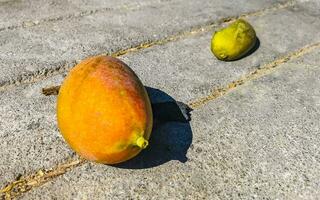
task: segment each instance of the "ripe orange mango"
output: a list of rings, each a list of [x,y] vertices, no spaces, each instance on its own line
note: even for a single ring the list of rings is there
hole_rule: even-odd
[[[151,133],[153,120],[150,101],[147,93],[143,85],[135,73],[124,63],[118,59],[107,56],[97,56],[84,60],[73,68],[65,79],[60,89],[57,104],[57,114],[58,126],[62,135],[72,149],[85,158],[92,161],[108,164],[113,164],[122,162],[130,159],[137,155],[142,149],[146,148]]]

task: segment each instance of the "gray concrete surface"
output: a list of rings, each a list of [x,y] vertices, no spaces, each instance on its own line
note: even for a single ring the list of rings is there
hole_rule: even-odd
[[[145,85],[162,90],[177,100],[187,102],[203,96],[216,88],[238,79],[253,70],[281,55],[287,53],[316,40],[320,40],[320,35],[314,35],[317,30],[315,26],[308,22],[315,21],[315,16],[305,14],[303,6],[299,5],[294,13],[291,8],[269,13],[263,16],[247,18],[255,27],[261,42],[259,49],[250,56],[235,62],[222,62],[215,59],[209,49],[211,32],[207,32],[185,39],[133,53],[120,57],[135,70]],[[1,102],[0,123],[3,128],[0,134],[4,141],[3,151],[0,151],[0,156],[4,158],[4,163],[0,164],[1,186],[21,174],[26,174],[41,168],[47,168],[56,163],[60,163],[71,156],[73,152],[68,149],[57,130],[55,116],[55,97],[49,97],[41,96],[40,92],[42,87],[60,84],[63,78],[61,74],[33,84],[24,85],[1,93]],[[278,39],[284,32],[287,36],[282,38],[282,45],[278,45]],[[301,34],[302,30],[296,29],[297,25],[302,27],[309,33]],[[40,126],[33,129],[29,127],[33,124]]]
[[[140,9],[143,7],[152,5],[159,6],[159,4],[165,3],[167,2],[162,0],[136,1],[129,0],[107,1],[102,1],[96,0],[92,1],[84,0],[73,0],[69,1],[57,0],[53,1],[49,0],[25,0],[21,1],[13,0],[10,0],[3,2],[0,1],[0,13],[1,19],[3,19],[0,23],[0,29],[10,29],[15,28],[21,26],[29,26],[36,25],[45,21],[62,21],[67,18],[76,18],[85,15],[89,15],[98,12],[107,12],[113,10],[122,11],[120,10],[136,9]]]
[[[48,97],[41,94],[41,88],[50,85],[55,85],[60,84],[62,77],[58,76],[45,81],[23,87],[16,88],[5,93],[1,93],[0,104],[0,125],[1,151],[0,155],[1,159],[0,166],[0,188],[6,183],[16,179],[19,175],[33,172],[35,169],[44,167],[49,168],[54,165],[73,155],[73,153],[65,144],[57,129],[55,112],[56,104],[56,96],[52,96]]]
[[[248,17],[247,20],[254,26],[260,41],[260,46],[253,54],[235,62],[223,62],[213,58],[210,48],[210,42],[213,31],[209,31],[196,36],[157,47],[139,51],[139,52],[120,57],[134,69],[145,83],[153,87],[156,87],[165,91],[181,101],[189,101],[205,95],[213,89],[220,87],[237,79],[255,69],[259,68],[264,64],[270,62],[276,58],[309,44],[320,41],[320,35],[316,33],[320,30],[319,13],[311,11],[309,5],[299,4],[298,5],[265,14],[267,15],[256,17]]]
[[[297,62],[290,62],[271,74],[249,83],[193,112],[191,124],[193,138],[192,145],[187,154],[188,161],[184,163],[177,161],[171,161],[150,169],[125,169],[97,164],[88,163],[25,195],[24,199],[41,199],[45,198],[72,199],[256,199],[318,199],[320,194],[320,148],[320,128],[319,124],[320,112],[320,81],[319,74],[320,70],[318,61],[320,50],[308,57],[315,63],[309,64],[304,64]],[[142,162],[150,162],[147,158],[141,158]],[[46,198],[40,194],[47,194]],[[167,134],[171,133],[170,127]]]
[[[247,6],[238,6],[239,1],[208,0],[196,1],[189,0],[185,1],[165,1],[157,5],[152,5],[129,10],[124,9],[101,12],[94,13],[90,15],[78,18],[72,18],[63,20],[43,22],[36,26],[0,31],[0,58],[2,62],[0,64],[0,85],[12,82],[18,82],[24,79],[32,79],[29,74],[34,74],[45,73],[46,70],[60,68],[64,66],[73,66],[75,62],[88,56],[115,51],[120,49],[127,48],[144,42],[163,38],[172,34],[187,30],[193,27],[201,26],[225,17],[232,16],[265,8],[270,6],[277,2],[268,0],[258,1],[253,0],[247,1],[240,1]]]
[[[24,195],[24,199],[123,199],[225,199],[263,199],[315,199],[319,197],[320,181],[319,122],[320,112],[319,77],[320,50],[316,50],[279,68],[272,74],[242,86],[235,91],[192,112],[192,122],[188,123],[171,122],[160,126],[154,132],[155,136],[150,146],[154,146],[129,163],[115,167],[89,163],[75,169]],[[154,41],[180,32],[189,31],[191,27],[201,27],[225,17],[263,9],[281,1],[236,1],[204,0],[195,2],[191,0],[113,1],[4,1],[0,1],[0,35],[0,130],[0,188],[22,175],[26,175],[43,168],[48,169],[76,155],[67,146],[60,135],[56,125],[55,112],[56,96],[42,96],[40,88],[60,84],[67,69],[87,56],[110,52],[133,46],[145,41]],[[119,57],[134,69],[145,85],[158,89],[177,100],[186,103],[207,95],[211,91],[240,78],[277,58],[310,44],[320,41],[319,2],[299,0],[296,5],[262,13],[246,18],[254,27],[260,40],[260,47],[246,58],[233,62],[222,62],[214,58],[209,49],[211,34],[217,27],[162,45],[139,50]],[[17,86],[4,86],[16,82]],[[176,139],[171,140],[168,133]]]

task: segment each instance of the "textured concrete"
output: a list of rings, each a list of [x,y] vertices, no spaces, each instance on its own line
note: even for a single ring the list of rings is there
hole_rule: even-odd
[[[252,17],[248,19],[256,28],[261,44],[257,51],[245,58],[235,62],[222,62],[215,59],[210,52],[208,45],[212,32],[208,32],[161,46],[156,46],[137,53],[133,53],[120,57],[135,70],[143,82],[148,86],[162,90],[177,100],[187,102],[207,94],[213,89],[237,79],[267,62],[271,61],[282,54],[287,53],[316,40],[318,36],[314,34],[318,29],[306,22],[314,21],[315,16],[304,14],[302,6],[298,6],[296,13],[288,9],[270,13],[264,16]],[[61,74],[36,83],[18,87],[1,93],[1,103],[0,124],[1,130],[0,134],[5,143],[1,147],[0,155],[6,162],[0,163],[0,175],[3,177],[0,182],[2,185],[21,174],[25,174],[43,167],[47,168],[68,158],[72,153],[67,147],[60,136],[56,127],[55,112],[55,97],[45,97],[40,95],[41,87],[60,84],[62,80]],[[288,35],[282,38],[282,46],[276,45],[278,39],[284,32]],[[302,27],[309,32],[303,35],[295,27]],[[33,127],[32,123],[39,127],[33,129],[28,127]],[[43,143],[42,138],[45,138],[47,142]],[[20,144],[18,148],[15,144]],[[284,45],[286,49],[282,50]]]
[[[0,18],[3,19],[0,23],[0,30],[6,28],[10,29],[17,26],[25,26],[36,25],[44,21],[51,21],[62,20],[65,18],[75,18],[84,15],[89,15],[96,12],[107,12],[111,10],[120,10],[137,9],[145,6],[152,5],[158,6],[158,4],[165,3],[167,2],[162,0],[135,1],[129,0],[107,1],[102,1],[96,0],[92,1],[84,0],[73,0],[69,1],[59,0],[51,1],[53,0],[25,0],[21,1],[15,0],[7,0],[9,1],[0,2]]]
[[[316,199],[320,194],[320,148],[320,128],[319,124],[320,112],[320,80],[319,76],[320,70],[318,59],[320,51],[310,55],[315,63],[301,64],[301,60],[286,64],[273,73],[254,81],[248,83],[225,96],[214,101],[197,110],[193,111],[191,125],[193,137],[192,144],[187,154],[188,161],[184,163],[177,161],[172,161],[153,168],[133,170],[136,163],[125,165],[128,169],[89,163],[84,165],[25,195],[25,199],[41,199],[46,198],[73,199],[184,199]],[[139,161],[148,163],[152,158],[142,156]],[[46,197],[40,195],[46,193]]]
[[[199,1],[187,0],[185,1],[166,1],[152,6],[138,7],[135,9],[109,10],[105,12],[97,12],[83,17],[73,18],[68,18],[61,20],[46,21],[35,26],[1,31],[0,38],[0,85],[10,82],[18,82],[22,79],[31,79],[28,75],[42,73],[46,70],[60,68],[64,66],[72,66],[74,62],[89,56],[113,51],[134,46],[142,42],[164,38],[169,35],[190,29],[192,27],[204,25],[222,18],[262,9],[270,6],[279,1],[263,0],[264,1],[249,0],[251,1],[244,0],[240,1],[247,6],[238,6],[239,0],[228,1],[220,0],[205,0]]]
[[[280,56],[287,54],[304,46],[315,42],[320,41],[320,35],[316,33],[320,30],[319,13],[308,10],[306,5],[298,4],[298,5],[274,12],[258,17],[250,17],[246,19],[254,26],[260,41],[260,46],[253,54],[235,62],[222,62],[214,58],[210,50],[210,43],[212,32],[208,32],[176,42],[172,42],[166,45],[144,50],[121,57],[127,63],[136,71],[141,79],[150,86],[158,88],[165,91],[181,101],[188,101],[205,95],[211,90],[231,82],[253,70],[259,68],[264,64],[271,61]]]
[[[62,77],[55,77],[48,80],[35,84],[24,87],[20,87],[5,93],[1,93],[0,102],[0,128],[1,148],[0,155],[1,159],[0,166],[0,186],[7,182],[12,181],[21,174],[29,173],[33,171],[37,168],[45,167],[47,168],[52,166],[56,163],[62,162],[66,158],[73,154],[67,147],[57,129],[55,113],[56,101],[56,96],[47,97],[41,94],[41,88],[53,84],[55,85],[61,82]]]
[[[39,188],[35,188],[25,195],[24,199],[151,199],[249,199],[253,198],[280,199],[317,199],[320,190],[319,125],[320,110],[319,77],[320,50],[317,50],[285,65],[272,74],[242,86],[235,91],[192,112],[192,122],[179,121],[157,122],[149,148],[138,157],[127,163],[113,167],[89,163],[75,169]],[[41,93],[41,88],[60,84],[65,74],[65,70],[87,56],[110,52],[137,45],[144,41],[151,41],[189,30],[193,27],[203,26],[222,18],[262,9],[282,1],[262,0],[236,1],[208,0],[194,1],[190,0],[112,1],[54,1],[0,0],[0,54],[0,188],[19,177],[43,168],[48,169],[76,155],[70,150],[58,132],[55,116],[56,96],[45,97]],[[243,59],[232,62],[222,62],[213,57],[209,48],[211,35],[216,28],[162,45],[140,50],[120,57],[133,68],[146,86],[153,102],[162,102],[166,99],[174,99],[185,103],[207,95],[212,90],[236,80],[278,58],[311,43],[320,42],[319,1],[299,0],[296,5],[281,9],[277,9],[246,18],[254,27],[260,40],[258,49]],[[15,82],[19,85],[3,86]]]

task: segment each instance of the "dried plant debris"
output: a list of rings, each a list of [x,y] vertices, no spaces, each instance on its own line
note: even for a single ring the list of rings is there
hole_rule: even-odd
[[[54,86],[43,88],[42,89],[42,94],[43,94],[47,96],[54,95],[58,95],[60,87],[60,85],[58,86]]]
[[[13,199],[32,189],[34,187],[42,185],[47,182],[54,178],[63,174],[75,167],[79,166],[87,162],[87,161],[81,158],[76,158],[78,159],[71,160],[67,162],[50,169],[40,170],[32,174],[25,176],[21,176],[20,174],[16,181],[14,181],[10,183],[2,189],[0,189],[0,199]]]

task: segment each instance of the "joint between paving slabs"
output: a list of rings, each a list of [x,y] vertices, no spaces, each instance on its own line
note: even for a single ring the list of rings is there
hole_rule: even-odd
[[[318,43],[311,44],[290,53],[282,57],[277,58],[277,59],[272,62],[268,63],[257,69],[249,73],[241,78],[230,83],[223,87],[218,88],[209,93],[207,96],[198,99],[189,103],[188,104],[190,108],[195,109],[207,103],[207,102],[222,96],[232,90],[241,85],[242,85],[247,82],[253,80],[270,73],[272,72],[272,69],[276,68],[281,65],[295,58],[296,58],[300,57],[309,52],[315,49],[320,47],[320,42],[316,42]],[[57,95],[59,91],[60,87],[60,85],[56,86],[53,86],[45,88],[42,89],[42,94],[47,95],[45,96],[53,95]]]
[[[227,85],[211,91],[207,96],[198,99],[187,104],[193,109],[196,109],[204,105],[210,101],[220,97],[224,95],[238,87],[248,82],[259,78],[268,74],[272,73],[273,70],[283,64],[291,60],[302,56],[318,48],[320,48],[320,42],[318,42],[306,46],[290,53],[284,56],[277,59],[272,62],[265,64],[261,67],[248,73],[248,74],[239,79],[228,84]]]
[[[107,55],[115,57],[118,57],[126,54],[135,52],[155,46],[164,45],[170,42],[179,41],[177,40],[183,39],[197,35],[201,33],[211,31],[215,28],[221,26],[226,23],[230,23],[240,18],[245,18],[253,16],[261,16],[269,12],[276,11],[288,7],[293,6],[297,1],[291,0],[284,3],[279,3],[269,7],[256,11],[250,12],[236,16],[227,17],[216,20],[214,22],[208,23],[204,25],[191,28],[187,31],[177,33],[165,38],[153,41],[148,42],[144,42],[135,46],[109,53],[104,53],[99,55]],[[16,79],[5,82],[0,83],[0,91],[3,91],[9,88],[20,85],[25,84],[33,83],[55,75],[64,73],[68,71],[71,67],[61,67],[59,66],[52,69],[45,69],[43,73],[40,69],[40,71],[35,73],[26,74],[18,76]],[[52,73],[44,73],[49,70]]]
[[[216,89],[208,95],[192,102],[188,104],[192,109],[197,109],[202,106],[211,101],[228,93],[234,89],[244,84],[249,81],[253,80],[271,73],[275,69],[281,65],[293,59],[298,58],[320,47],[320,41],[306,46],[288,54],[262,66],[262,67],[251,72],[247,75],[237,80],[230,83],[223,87]],[[71,170],[88,162],[84,159],[80,158],[58,165],[51,169],[47,170],[40,170],[28,176],[22,176],[17,180],[10,183],[7,186],[0,190],[0,198],[2,194],[2,196],[8,199],[19,196],[33,188],[38,187],[51,180],[58,176],[62,175]],[[60,86],[52,86],[54,87],[43,88],[42,92],[45,95],[54,95],[58,94]]]
[[[5,199],[10,199],[15,198],[26,192],[30,190],[34,187],[37,187],[51,180],[56,177],[66,173],[68,171],[74,168],[82,165],[88,162],[88,161],[81,158],[76,158],[78,159],[71,160],[65,163],[58,165],[53,168],[45,170],[39,170],[35,173],[31,174],[27,176],[22,176],[17,179],[17,180],[12,182],[2,189],[0,191],[0,198],[2,197]]]
[[[0,92],[8,90],[8,89],[20,86],[24,84],[28,84],[35,83],[37,82],[56,75],[62,74],[71,69],[71,64],[72,66],[76,64],[76,61],[72,61],[74,62],[66,63],[65,63],[56,67],[49,69],[38,70],[35,72],[31,74],[24,74],[19,76],[15,79],[12,79],[6,82],[0,82]]]
[[[129,5],[125,4],[113,8],[107,7],[100,8],[89,10],[84,10],[77,13],[73,13],[66,15],[46,18],[37,20],[25,21],[21,22],[21,24],[16,25],[12,25],[0,28],[0,32],[3,31],[8,30],[12,30],[20,28],[24,28],[36,26],[42,24],[42,23],[51,22],[63,21],[63,20],[79,18],[91,15],[93,14],[106,12],[111,11],[115,11],[120,10],[118,11],[124,10],[128,11],[130,10],[132,11],[138,9],[142,7],[147,7],[151,4],[147,4],[142,6],[140,4],[136,5]],[[0,2],[0,7],[2,3],[10,3],[14,1],[8,1],[6,2]]]
[[[20,28],[25,28],[39,25],[43,23],[50,22],[55,22],[70,19],[78,18],[88,16],[97,13],[102,13],[107,11],[118,10],[135,10],[141,8],[141,6],[139,5],[124,5],[113,8],[106,7],[98,9],[88,10],[81,11],[77,13],[73,13],[68,15],[63,16],[59,16],[48,18],[37,20],[28,21],[24,21],[19,25],[13,25],[0,28],[0,32],[6,30],[12,30]],[[293,2],[294,2],[294,0],[290,0],[284,3],[281,3],[274,7],[275,9],[279,9],[284,6],[287,6],[288,2],[289,4]],[[5,3],[11,3],[11,1],[5,1],[7,2],[2,2]],[[259,12],[255,13],[259,15]],[[146,7],[149,6],[147,3]],[[269,8],[268,8],[266,9],[271,9]],[[262,11],[265,9],[261,10]]]
[[[135,52],[140,50],[149,48],[154,46],[167,44],[167,43],[176,41],[182,39],[183,39],[205,32],[213,30],[213,28],[218,27],[225,23],[230,23],[240,18],[247,18],[253,16],[260,16],[266,13],[271,11],[275,11],[292,6],[297,3],[295,2],[297,1],[291,0],[284,3],[279,3],[275,5],[256,11],[254,11],[243,14],[236,16],[232,16],[226,17],[216,20],[215,21],[201,26],[197,26],[192,28],[188,31],[181,32],[176,34],[174,34],[166,38],[154,41],[143,43],[131,48],[126,49],[122,50],[109,54],[104,54],[106,55],[110,55],[116,57],[121,56],[127,54],[131,52]]]
[[[0,198],[2,194],[2,196],[9,199],[13,197],[19,196],[24,193],[49,181],[54,179],[56,177],[64,174],[68,171],[82,165],[88,161],[81,159],[76,159],[76,160],[58,165],[52,169],[46,170],[40,170],[37,172],[28,176],[22,176],[16,181],[12,182],[2,189],[0,191]],[[189,103],[189,106],[194,109],[195,109],[205,104],[210,101],[222,96],[232,90],[248,81],[255,79],[271,72],[272,69],[294,58],[299,57],[312,50],[320,47],[320,43],[316,43],[300,49],[263,66],[263,67],[254,71],[250,73],[245,77],[231,83],[224,87],[219,88],[210,93],[208,96],[199,99]],[[161,45],[178,39],[184,35],[171,37],[166,39],[148,43],[142,44],[136,47],[131,48],[126,50],[121,50],[110,55],[114,56],[118,56],[142,49],[148,48],[155,45]],[[203,32],[210,29],[215,25],[217,25],[235,20],[239,17],[234,18],[225,18],[221,20],[217,23],[208,25],[207,28],[203,27],[199,28],[195,31],[187,32],[191,35],[199,32]],[[57,95],[60,88],[60,86],[51,86],[53,87],[43,88],[41,92],[45,95]],[[271,8],[263,9],[263,11],[255,12],[250,13],[246,15],[241,15],[240,17],[244,17],[260,15],[264,12],[277,8],[273,7]],[[292,5],[293,1],[290,1],[285,4],[280,4],[282,5],[276,7],[279,9]]]

